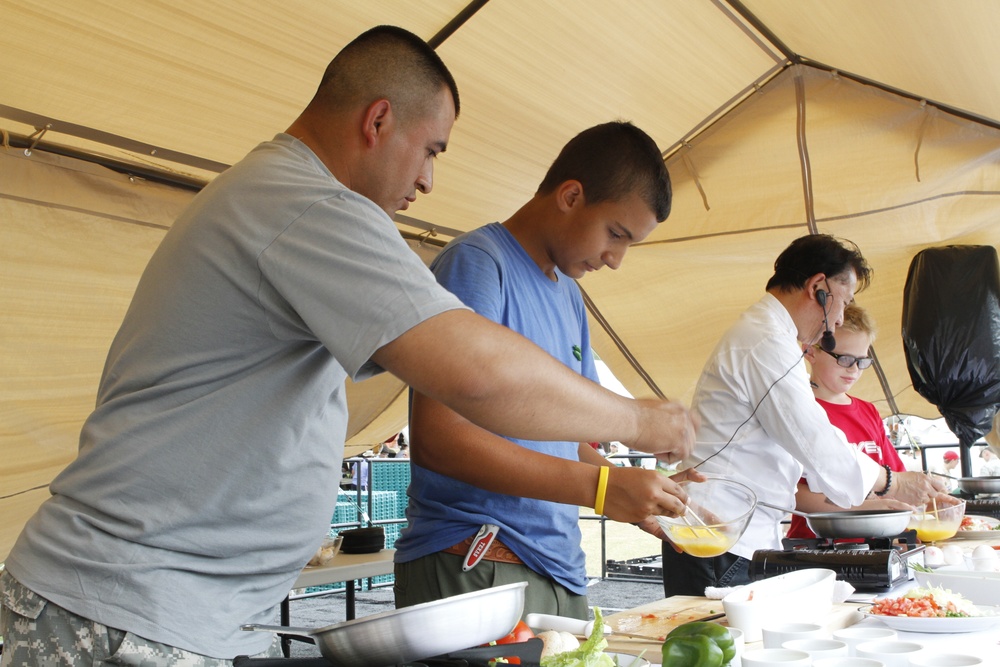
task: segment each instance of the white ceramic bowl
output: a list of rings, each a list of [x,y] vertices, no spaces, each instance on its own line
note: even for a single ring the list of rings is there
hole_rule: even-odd
[[[768,648],[782,648],[785,642],[796,639],[817,639],[829,637],[829,633],[824,629],[823,625],[816,623],[785,622],[779,623],[766,622],[762,626],[763,647]]]
[[[742,667],[742,655],[745,649],[744,632],[738,628],[734,627],[727,627],[734,642],[735,655],[730,664],[729,667]]]
[[[729,625],[743,631],[746,643],[751,643],[762,640],[762,626],[794,622],[823,624],[831,609],[833,590],[836,574],[831,569],[809,568],[776,576],[744,586],[726,595],[722,601]]]
[[[851,656],[837,656],[817,659],[812,664],[813,667],[884,667],[884,664],[876,660]]]
[[[925,652],[924,646],[918,642],[893,640],[877,640],[859,644],[856,648],[856,656],[879,660],[887,667],[910,667],[912,658]]]
[[[833,631],[833,638],[845,642],[848,648],[848,656],[856,656],[856,647],[862,643],[879,640],[893,640],[897,638],[897,633],[893,630],[888,628],[880,627],[852,626]]]
[[[813,663],[807,652],[776,648],[758,648],[746,651],[742,657],[742,667],[807,667]]]
[[[810,657],[814,662],[821,658],[830,657],[847,656],[847,646],[845,642],[833,639],[819,638],[804,638],[802,639],[794,639],[783,642],[782,648],[804,651],[810,655]]]
[[[961,595],[976,605],[1000,606],[1000,573],[970,571],[962,566],[943,566],[931,572],[915,572],[915,579],[922,587],[937,587],[944,588]]]
[[[914,667],[974,667],[987,664],[983,659],[974,656],[950,653],[935,653],[929,652],[924,654],[915,656],[911,658],[910,665]]]
[[[644,657],[640,657],[631,654],[608,652],[604,654],[613,659],[618,667],[650,667],[650,662]]]
[[[981,557],[977,558],[970,555],[964,555],[965,565],[966,569],[972,572],[985,573],[1000,573],[1000,558],[995,557],[989,558]]]

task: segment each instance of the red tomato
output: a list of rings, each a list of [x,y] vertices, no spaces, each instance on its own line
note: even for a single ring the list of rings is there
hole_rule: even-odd
[[[519,643],[535,637],[534,633],[528,625],[521,619],[510,633],[499,639],[494,643],[499,644]]]
[[[519,643],[535,637],[534,633],[524,621],[519,621],[513,630],[510,633],[490,644],[501,645],[515,643]],[[514,656],[510,656],[505,658],[507,664],[514,665],[518,665],[521,663],[520,658]],[[491,661],[491,664],[500,664],[496,663]]]

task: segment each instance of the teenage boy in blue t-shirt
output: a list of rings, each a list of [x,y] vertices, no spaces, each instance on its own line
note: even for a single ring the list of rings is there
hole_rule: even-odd
[[[676,483],[651,470],[613,467],[587,443],[530,441],[498,436],[473,424],[437,401],[414,392],[411,406],[412,478],[407,516],[410,524],[396,543],[395,593],[397,606],[406,606],[514,581],[529,581],[525,611],[587,618],[585,557],[580,544],[579,506],[593,507],[616,520],[641,522],[656,535],[651,515],[676,512]],[[587,129],[569,142],[554,162],[534,196],[505,222],[489,224],[453,240],[430,266],[440,282],[476,312],[521,333],[580,374],[598,383],[585,307],[575,280],[602,268],[618,269],[629,246],[646,238],[669,213],[671,194],[669,176],[654,140],[630,123],[614,122]],[[474,536],[485,523],[499,526],[498,536],[483,560],[468,572],[461,565]],[[656,496],[669,501],[667,506],[649,502]]]

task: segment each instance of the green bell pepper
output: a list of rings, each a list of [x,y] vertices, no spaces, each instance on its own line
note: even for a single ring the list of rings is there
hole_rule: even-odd
[[[708,636],[695,634],[684,636],[668,637],[662,647],[662,667],[722,667],[724,657],[722,649]]]
[[[705,637],[715,644],[723,653],[722,665],[728,665],[735,656],[735,643],[727,628],[717,623],[701,621],[687,623],[677,627],[667,635],[668,642],[671,638],[694,637]]]

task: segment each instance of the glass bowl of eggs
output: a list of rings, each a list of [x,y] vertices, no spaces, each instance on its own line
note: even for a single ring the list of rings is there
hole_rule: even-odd
[[[728,551],[740,538],[748,525],[756,505],[756,494],[744,484],[723,478],[710,477],[704,482],[683,481],[680,485],[688,495],[687,512],[681,517],[656,516],[657,520],[669,539],[677,548],[690,555],[704,558],[718,556]]]
[[[931,544],[954,537],[960,526],[965,512],[966,500],[956,499],[954,503],[935,502],[927,506],[924,511],[917,511],[912,514],[908,528],[916,531],[917,537],[921,542]]]

